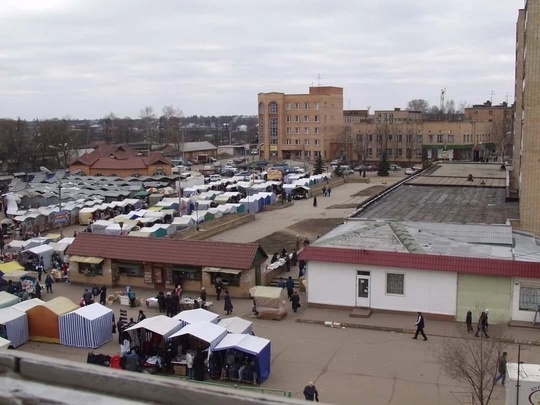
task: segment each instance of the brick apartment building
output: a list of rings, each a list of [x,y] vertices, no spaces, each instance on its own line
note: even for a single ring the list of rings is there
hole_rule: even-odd
[[[287,94],[275,92],[258,94],[259,132],[259,142],[261,146],[261,156],[265,159],[275,161],[285,159],[291,159],[307,161],[314,161],[318,155],[326,159],[333,159],[336,155],[336,150],[332,150],[332,145],[342,136],[343,122],[343,89],[338,87],[322,86],[309,88],[309,94]]]

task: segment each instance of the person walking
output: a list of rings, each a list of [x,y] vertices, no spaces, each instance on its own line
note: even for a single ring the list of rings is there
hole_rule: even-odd
[[[303,392],[304,396],[307,401],[312,401],[319,402],[319,397],[318,392],[316,388],[313,383],[314,382],[309,382],[307,386],[304,388]]]
[[[423,330],[425,326],[424,318],[420,311],[417,314],[417,319],[415,324],[416,326],[416,331],[414,337],[411,339],[417,339],[419,333],[423,336],[423,340],[427,342],[428,339]]]
[[[301,243],[299,235],[296,236],[295,246],[295,250],[298,251],[300,250],[300,245]]]
[[[46,278],[45,279],[45,284],[47,293],[53,293],[52,286],[52,285],[54,281],[50,274],[47,274]]]
[[[286,286],[289,299],[290,300],[294,290],[294,281],[291,276],[289,276],[286,282]]]
[[[326,196],[327,191],[326,186],[323,186],[322,191],[322,195],[325,196]]]
[[[477,330],[475,334],[475,337],[479,337],[479,332],[483,333],[485,338],[489,338],[488,334],[487,333],[487,320],[486,313],[482,312],[479,318],[477,325]]]
[[[291,296],[292,308],[293,312],[295,312],[296,313],[298,308],[300,307],[300,298],[298,292],[295,290],[294,290]]]
[[[313,207],[317,207],[317,198],[315,195],[313,198]]]
[[[146,320],[146,315],[145,315],[143,310],[139,310],[139,314],[138,316],[137,323],[138,323],[144,320],[145,318]]]
[[[202,287],[201,289],[200,298],[203,303],[206,302],[207,298],[207,295],[205,287]]]
[[[226,311],[226,315],[228,315],[232,313],[233,311],[233,307],[230,295],[229,294],[228,290],[225,290],[224,303],[224,310]]]
[[[168,317],[172,317],[176,315],[173,310],[174,305],[172,296],[170,292],[168,292],[164,299],[165,306],[166,310],[166,316]]]
[[[217,301],[220,301],[220,297],[223,287],[223,283],[220,277],[217,277],[215,280],[215,288],[217,299]]]
[[[128,294],[127,293],[129,299],[129,303],[131,308],[135,308],[136,293],[131,289],[129,289]]]
[[[123,319],[119,319],[116,324],[118,336],[118,344],[122,346],[123,340],[124,324],[122,320]]]
[[[331,192],[332,190],[330,186],[327,188],[327,196],[329,197],[331,196]]]
[[[292,266],[296,266],[298,261],[298,256],[297,249],[294,249],[291,256],[291,264]]]
[[[174,316],[180,312],[180,297],[175,289],[174,289],[171,294],[172,304],[172,316]]]
[[[103,284],[100,289],[100,304],[102,305],[106,305],[107,290],[107,286],[104,284]]]
[[[499,358],[498,363],[498,374],[494,379],[494,383],[496,384],[499,380],[503,380],[501,382],[503,386],[505,385],[506,377],[507,354],[507,352],[503,352],[502,356]]]
[[[93,302],[95,302],[98,295],[100,295],[100,289],[95,283],[92,289],[92,296]]]
[[[467,312],[466,317],[467,333],[471,333],[473,331],[472,322],[472,311],[470,310],[468,311]]]

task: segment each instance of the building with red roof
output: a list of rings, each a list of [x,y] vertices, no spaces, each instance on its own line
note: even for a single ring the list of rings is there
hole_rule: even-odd
[[[72,174],[83,173],[88,176],[106,176],[133,177],[163,175],[171,175],[172,164],[170,159],[164,156],[162,152],[152,152],[147,156],[143,155],[133,148],[127,145],[103,145],[98,147],[90,153],[85,153],[70,163],[70,171]]]

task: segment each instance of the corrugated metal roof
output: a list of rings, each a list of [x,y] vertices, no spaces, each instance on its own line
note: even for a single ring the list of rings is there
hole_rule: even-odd
[[[407,227],[424,231],[428,231],[432,234],[440,236],[457,241],[472,243],[479,243],[492,244],[509,245],[513,245],[512,234],[512,228],[510,225],[498,224],[466,224],[417,222],[407,221],[403,223]]]

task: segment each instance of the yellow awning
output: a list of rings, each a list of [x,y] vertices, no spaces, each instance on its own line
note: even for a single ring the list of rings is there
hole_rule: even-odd
[[[70,256],[69,260],[72,261],[82,263],[96,264],[100,264],[104,260],[103,258],[95,257],[85,257],[73,255],[74,256]]]
[[[13,271],[20,270],[24,270],[24,266],[23,268],[19,263],[15,261],[10,261],[12,262],[8,262],[0,264],[0,271],[4,273],[5,274]]]
[[[154,206],[149,208],[148,207],[148,211],[160,212],[164,207]]]
[[[215,273],[234,274],[239,274],[243,271],[242,270],[234,269],[228,269],[213,267],[207,267],[203,269],[204,272],[211,273]]]

